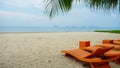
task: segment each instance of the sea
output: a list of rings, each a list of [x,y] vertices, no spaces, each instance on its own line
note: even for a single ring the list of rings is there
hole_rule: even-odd
[[[0,32],[86,32],[90,31],[91,33],[91,31],[100,30],[120,30],[120,27],[108,27],[110,28],[103,27],[89,26],[74,26],[70,27],[64,26],[65,27],[58,26],[44,27],[29,27],[23,26],[25,27],[21,26],[16,26],[18,27],[11,26],[13,27],[9,26],[11,27],[0,27]]]

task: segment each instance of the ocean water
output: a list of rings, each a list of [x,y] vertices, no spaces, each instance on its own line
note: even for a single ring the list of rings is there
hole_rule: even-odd
[[[0,27],[0,32],[79,32],[88,31],[101,30],[111,30],[112,28],[112,30],[116,29],[120,29],[119,27],[111,28],[95,27],[93,26],[88,27],[84,26],[78,27],[61,27],[55,26],[53,27]]]

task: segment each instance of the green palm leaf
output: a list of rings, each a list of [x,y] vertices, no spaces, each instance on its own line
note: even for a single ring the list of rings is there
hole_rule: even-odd
[[[60,12],[64,13],[69,11],[71,9],[72,3],[73,0],[46,0],[44,1],[45,5],[45,9],[47,14],[51,17],[52,17],[56,14]]]
[[[68,12],[71,8],[72,7],[72,3],[73,1],[80,2],[81,0],[44,0],[46,13],[51,17],[49,18],[51,18],[57,14],[60,13],[64,13]],[[83,1],[87,4],[88,4],[89,7],[93,9],[97,10],[101,9],[107,11],[105,10],[110,10],[111,12],[111,9],[114,10],[116,9],[117,10],[120,12],[120,0],[82,0]]]
[[[118,2],[118,0],[84,0],[89,6],[90,8],[97,9],[109,10],[117,8]]]

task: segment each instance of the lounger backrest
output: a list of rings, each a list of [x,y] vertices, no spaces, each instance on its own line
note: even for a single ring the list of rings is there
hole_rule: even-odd
[[[114,40],[113,43],[120,45],[120,40]]]
[[[110,50],[115,47],[107,47],[105,48],[98,48],[91,53],[90,55],[89,55],[85,57],[87,58],[95,57],[101,55]]]

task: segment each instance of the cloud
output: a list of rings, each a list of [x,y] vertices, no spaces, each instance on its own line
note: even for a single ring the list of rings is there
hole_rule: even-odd
[[[118,15],[114,14],[111,14],[111,16],[116,17]]]
[[[44,0],[0,0],[0,3],[7,4],[5,5],[10,5],[16,7],[21,7],[30,6],[42,8],[40,7],[43,1]]]
[[[42,26],[49,25],[49,18],[45,16],[41,15],[41,16],[34,15],[32,14],[28,14],[17,12],[1,11],[0,12],[0,26]]]
[[[44,16],[40,16],[29,14],[22,13],[18,12],[14,12],[4,11],[0,11],[0,17],[3,18],[14,18],[12,19],[16,18],[29,19],[42,20],[40,19],[45,20],[46,17]]]

